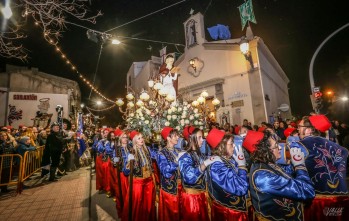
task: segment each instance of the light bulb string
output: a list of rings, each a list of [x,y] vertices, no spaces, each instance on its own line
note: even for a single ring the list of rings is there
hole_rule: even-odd
[[[107,107],[103,109],[94,109],[87,106],[86,105],[86,109],[90,111],[91,110],[96,112],[100,112],[112,109],[113,108],[117,105],[116,104],[112,104],[114,105]]]

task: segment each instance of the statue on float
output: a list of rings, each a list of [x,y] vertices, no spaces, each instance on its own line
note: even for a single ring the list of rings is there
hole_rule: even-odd
[[[165,61],[160,67],[159,74],[159,79],[162,84],[163,84],[163,88],[167,93],[168,94],[172,95],[175,99],[176,100],[178,93],[178,76],[179,67],[175,67],[173,66],[174,60],[174,56],[171,54],[166,56]]]

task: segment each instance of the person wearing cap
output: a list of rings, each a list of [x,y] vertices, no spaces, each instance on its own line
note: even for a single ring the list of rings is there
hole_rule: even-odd
[[[290,150],[291,160],[294,170],[285,170],[275,162],[281,157],[277,138],[272,135],[270,131],[265,131],[264,133],[258,132],[252,133],[248,133],[244,141],[245,145],[252,152],[251,157],[252,163],[249,175],[250,191],[254,213],[254,218],[261,220],[303,220],[303,201],[314,199],[315,192],[311,181],[304,163],[304,153],[298,148],[293,148]]]
[[[51,132],[48,136],[46,142],[44,152],[43,154],[41,166],[44,167],[48,168],[48,164],[49,166],[50,174],[49,181],[55,181],[57,180],[55,176],[57,168],[59,165],[64,143],[64,141],[61,133],[59,132],[60,128],[59,124],[57,122],[53,122],[51,126]]]
[[[158,154],[157,161],[160,172],[160,181],[161,187],[159,197],[159,201],[158,220],[161,221],[173,220],[174,221],[180,220],[181,216],[180,205],[180,197],[182,190],[181,179],[178,167],[178,163],[176,160],[180,151],[174,147],[178,143],[179,135],[178,131],[170,127],[164,127],[161,133],[162,138],[166,141],[166,146],[161,149]]]
[[[189,142],[184,152],[180,152],[177,158],[181,175],[183,189],[180,201],[180,204],[183,205],[181,214],[182,220],[186,220],[190,221],[195,220],[199,220],[204,221],[209,220],[208,207],[208,203],[206,197],[206,184],[204,176],[205,171],[208,166],[218,161],[220,161],[219,157],[215,156],[208,158],[200,152],[200,148],[203,142],[203,131],[197,128],[194,129],[189,137]]]
[[[212,201],[211,208],[211,220],[223,221],[242,220],[248,220],[246,197],[249,187],[247,175],[246,161],[241,146],[239,149],[234,145],[233,135],[224,133],[224,132],[216,129],[212,129],[207,136],[206,139],[212,150],[212,156],[217,156],[221,160],[212,164],[207,167],[207,183],[209,195]],[[235,148],[236,154],[233,153]]]
[[[96,189],[99,190],[99,193],[103,193],[103,191],[109,192],[110,191],[109,174],[109,159],[108,155],[111,151],[110,146],[110,140],[109,142],[107,138],[108,138],[109,130],[106,128],[101,131],[102,137],[103,138],[98,141],[97,147],[98,155],[96,161]]]
[[[119,169],[120,176],[121,194],[118,189],[117,187],[117,189],[115,198],[117,213],[118,211],[118,217],[121,217],[122,211],[122,207],[121,203],[120,198],[125,199],[128,186],[128,178],[124,175],[123,170],[124,160],[127,156],[130,151],[130,148],[128,144],[128,137],[127,133],[117,128],[114,132],[115,136],[118,138],[116,147],[114,151],[113,158],[113,163],[115,168],[118,167]]]
[[[348,150],[338,144],[319,136],[322,133],[326,132],[331,126],[331,124],[325,115],[315,115],[311,116],[304,116],[298,125],[298,129],[301,140],[291,143],[291,148],[294,147],[303,148],[303,151],[308,154],[305,160],[305,164],[308,169],[311,180],[314,184],[316,195],[310,206],[305,207],[305,220],[330,220],[332,216],[325,216],[323,211],[329,208],[343,208],[343,213],[341,213],[341,218],[345,219],[349,219],[349,202],[348,189],[346,180],[347,166]]]
[[[133,184],[133,190],[134,191],[130,192],[130,188],[128,188],[122,214],[121,220],[125,221],[128,220],[129,208],[129,194],[132,194],[132,220],[143,221],[151,221],[156,220],[155,195],[155,179],[153,175],[152,160],[157,158],[156,153],[146,146],[142,133],[133,130],[130,134],[130,138],[132,141],[133,146],[132,151],[134,153],[128,153],[124,160],[124,167],[123,171],[126,176],[130,176],[130,166],[131,160],[133,163]]]
[[[107,136],[107,140],[108,142],[106,150],[106,154],[108,157],[108,162],[107,169],[106,173],[108,173],[110,190],[111,191],[107,192],[107,197],[109,198],[113,196],[116,196],[116,194],[118,191],[118,183],[116,173],[116,169],[114,166],[114,159],[115,151],[117,144],[117,142],[114,129],[112,128],[110,128],[110,130]]]
[[[18,143],[17,151],[19,155],[20,154],[23,158],[25,153],[25,152],[30,151],[35,151],[36,149],[35,147],[31,145],[31,141],[29,137],[25,136],[24,136],[22,137],[21,137]]]

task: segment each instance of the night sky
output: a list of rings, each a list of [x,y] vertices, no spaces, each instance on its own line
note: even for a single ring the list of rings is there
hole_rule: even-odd
[[[306,115],[311,111],[309,73],[309,66],[312,56],[321,43],[334,31],[349,22],[349,15],[345,0],[335,1],[315,0],[252,0],[257,24],[251,24],[254,35],[261,37],[283,69],[290,80],[289,91],[293,115],[299,116]],[[108,33],[122,36],[185,44],[183,23],[189,16],[190,8],[194,9],[194,13],[201,12],[204,16],[206,28],[219,24],[228,25],[233,38],[239,38],[245,33],[241,28],[238,6],[242,4],[244,0],[188,0],[175,6],[112,31]],[[154,43],[134,40],[123,40],[121,46],[105,45],[102,53],[97,75],[96,86],[108,97],[113,99],[125,95],[126,74],[133,61],[144,61],[149,60],[151,55],[159,56],[159,51],[165,44]],[[89,88],[80,81],[75,73],[71,71],[57,54],[54,47],[50,46],[43,38],[39,28],[32,26],[32,21],[30,18],[23,28],[28,37],[23,42],[24,46],[28,49],[30,58],[26,64],[18,61],[0,58],[1,66],[0,71],[4,71],[5,63],[34,67],[44,72],[78,81],[83,95],[83,102],[87,103],[90,107],[95,108],[94,102],[98,99],[94,93],[88,101]],[[349,65],[349,27],[336,34],[322,49],[315,60],[314,71],[315,84],[324,91],[330,88],[339,96],[344,95],[349,95],[349,90],[337,75],[338,71],[344,68],[345,64]],[[99,31],[105,31],[180,1],[181,0],[92,0],[90,5],[91,13],[101,10],[104,15],[98,18],[96,25],[74,20],[71,21]],[[86,30],[69,24],[60,41],[59,46],[76,66],[79,71],[92,81],[96,66],[99,50],[99,45],[87,39]],[[349,105],[336,102],[332,107],[332,118],[349,121]],[[119,118],[118,110],[114,108],[108,113],[102,113],[113,122],[117,122]],[[168,45],[167,52],[178,52],[173,46]],[[206,40],[212,41],[207,31]],[[179,52],[184,52],[184,47],[178,47]],[[148,50],[150,45],[153,50]]]

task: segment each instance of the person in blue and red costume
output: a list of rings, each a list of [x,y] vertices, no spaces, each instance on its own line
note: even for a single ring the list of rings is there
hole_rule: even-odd
[[[246,197],[249,187],[247,176],[246,162],[241,146],[240,149],[236,148],[233,140],[233,136],[217,129],[212,129],[207,136],[206,139],[212,150],[212,156],[219,156],[220,161],[212,164],[207,167],[207,180],[209,195],[212,199],[211,210],[211,220],[220,221],[243,221],[248,219]],[[236,152],[234,156],[234,148]]]
[[[157,158],[156,153],[146,146],[143,136],[140,132],[132,131],[130,134],[130,139],[132,139],[133,146],[132,150],[134,154],[128,152],[127,158],[124,159],[124,169],[123,171],[126,176],[130,176],[130,161],[134,159],[133,174],[133,190],[134,191],[130,192],[130,188],[128,188],[124,204],[122,215],[122,220],[124,221],[128,220],[129,210],[129,194],[132,194],[132,221],[152,221],[156,220],[155,193],[155,179],[153,175],[152,160]]]
[[[305,160],[305,164],[308,169],[310,177],[314,184],[316,195],[310,206],[305,207],[305,220],[349,220],[349,198],[346,178],[348,150],[338,144],[319,136],[320,133],[324,133],[332,126],[326,116],[322,115],[304,116],[298,125],[299,135],[301,139],[300,141],[290,143],[291,147],[298,147],[308,154]]]
[[[189,137],[189,142],[185,152],[180,152],[177,158],[179,165],[182,181],[183,190],[181,195],[180,204],[182,205],[181,212],[181,221],[187,221],[185,220],[191,221],[196,220],[205,221],[209,220],[207,197],[206,196],[206,184],[204,176],[204,172],[209,165],[216,162],[220,160],[218,156],[213,156],[208,159],[200,152],[200,148],[203,142],[203,133],[200,129],[196,128]]]
[[[126,195],[128,186],[128,179],[123,172],[124,168],[123,170],[124,161],[127,160],[127,157],[130,152],[130,148],[131,150],[133,148],[128,145],[129,141],[128,138],[129,138],[127,133],[121,130],[117,131],[116,133],[118,137],[118,142],[116,150],[115,148],[114,165],[119,167],[121,186],[121,197],[124,201],[126,199]],[[121,210],[122,208],[118,199],[117,202],[117,208]]]
[[[304,153],[298,148],[291,148],[290,152],[291,160],[294,170],[289,169],[285,170],[275,163],[281,156],[278,143],[274,136],[267,130],[263,133],[259,132],[249,131],[244,141],[243,145],[252,151],[251,158],[252,163],[249,176],[251,197],[254,210],[254,216],[255,220],[303,220],[303,201],[310,200],[315,197],[315,192],[311,181],[304,163]]]
[[[104,145],[107,139],[107,136],[109,132],[107,129],[103,129],[102,131],[101,129],[101,136],[99,140],[97,142],[95,146],[96,146],[97,155],[96,160],[95,170],[96,172],[96,189],[100,191],[98,192],[101,193],[104,191],[107,191],[107,180],[105,172],[103,165],[107,161],[107,157],[105,155],[105,145]]]
[[[181,216],[180,207],[180,201],[179,201],[182,190],[181,180],[178,166],[178,162],[175,160],[178,156],[179,150],[173,147],[178,143],[179,134],[178,131],[170,127],[164,127],[161,133],[162,138],[166,141],[166,146],[159,151],[157,163],[158,163],[160,172],[160,181],[161,187],[159,196],[159,200],[158,221],[179,221]]]
[[[103,190],[107,192],[107,197],[111,197],[111,191],[110,178],[111,180],[110,173],[110,167],[112,166],[110,160],[112,158],[114,146],[114,143],[112,139],[113,135],[114,135],[113,132],[106,128],[107,129],[104,129],[102,133],[103,135],[103,139],[99,141],[97,147],[99,155],[99,157],[101,160],[100,164],[97,166],[101,166],[100,174],[101,176],[101,187],[99,187],[99,190]],[[97,176],[96,179],[97,181]]]

